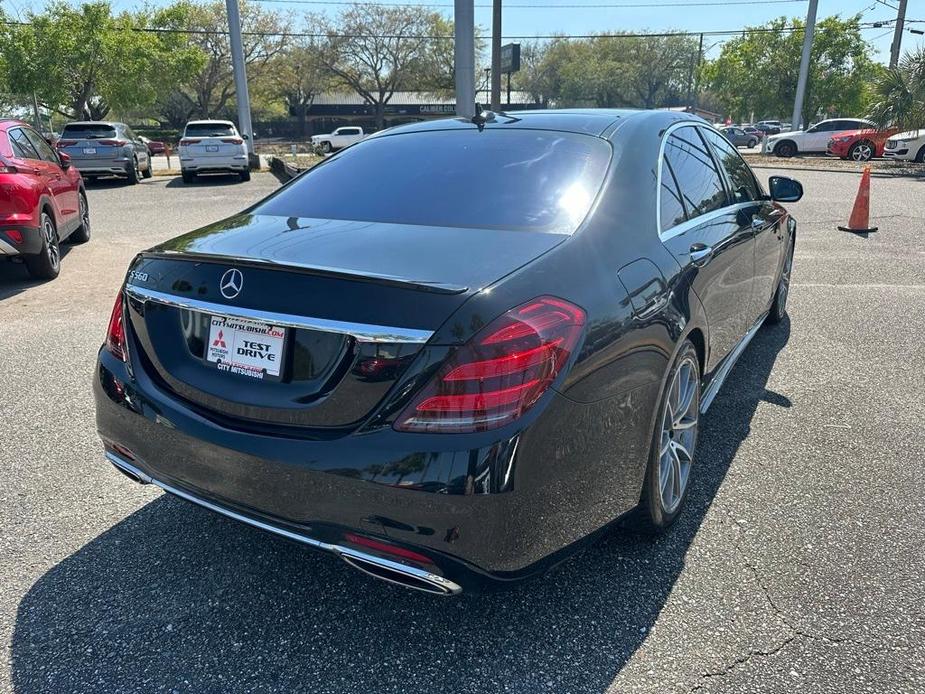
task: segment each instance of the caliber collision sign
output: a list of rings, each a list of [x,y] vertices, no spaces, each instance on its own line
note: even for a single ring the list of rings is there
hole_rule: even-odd
[[[210,323],[210,332],[206,355],[207,361],[215,363],[220,370],[262,379],[265,375],[278,377],[282,367],[283,348],[285,341],[285,329],[254,321],[235,318],[212,317]]]

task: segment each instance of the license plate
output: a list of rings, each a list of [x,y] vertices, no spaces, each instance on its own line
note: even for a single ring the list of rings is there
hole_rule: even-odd
[[[220,148],[216,145],[209,145],[205,148],[207,152],[218,152]]]
[[[214,363],[219,370],[260,379],[267,377],[279,378],[282,366],[283,351],[287,329],[245,319],[213,316],[210,321],[210,332],[206,357],[208,362]]]
[[[97,149],[95,148],[84,148],[83,150],[83,154],[88,154],[88,155],[97,153]]]

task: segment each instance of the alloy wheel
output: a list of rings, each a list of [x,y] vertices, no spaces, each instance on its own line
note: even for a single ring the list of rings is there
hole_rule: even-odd
[[[679,363],[670,386],[664,413],[660,443],[659,472],[659,488],[661,504],[666,514],[672,514],[681,503],[687,487],[697,439],[699,410],[699,376],[695,357],[688,355]]]
[[[793,246],[792,242],[782,271],[778,289],[778,295],[776,305],[777,307],[778,317],[782,319],[786,311],[786,305],[789,294],[789,287],[793,262]]]
[[[870,160],[873,155],[872,147],[866,143],[860,143],[853,148],[851,152],[851,156],[854,161],[863,162]]]
[[[82,226],[86,235],[89,235],[90,229],[90,220],[89,209],[85,197],[81,194],[79,197],[79,210]]]
[[[47,256],[51,267],[55,270],[59,269],[60,261],[60,251],[58,243],[57,234],[51,219],[47,216],[44,216],[42,230],[45,242]]]

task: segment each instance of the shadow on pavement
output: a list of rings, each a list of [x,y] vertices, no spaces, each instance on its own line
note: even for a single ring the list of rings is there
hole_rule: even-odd
[[[637,649],[644,643],[684,565],[687,552],[742,441],[748,436],[752,417],[760,400],[789,408],[787,395],[768,392],[765,387],[777,355],[789,339],[789,322],[759,331],[703,422],[698,463],[687,507],[676,526],[665,536],[652,538],[625,530],[614,533],[550,573],[508,591],[450,599],[432,597],[374,581],[327,557],[211,514],[165,495],[126,518],[40,577],[19,604],[11,648],[13,685],[16,692],[57,691],[361,691],[365,692],[537,690],[603,692]],[[114,474],[112,484],[127,484]]]
[[[54,280],[38,280],[32,279],[23,263],[19,262],[1,262],[0,267],[0,301],[13,297],[32,288]],[[66,241],[60,244],[61,264],[61,273],[66,272],[66,258],[72,246]]]
[[[197,176],[191,183],[185,183],[180,176],[175,176],[167,183],[166,187],[171,188],[179,188],[204,187],[225,186],[230,185],[245,184],[246,182],[240,180],[238,174],[210,174]]]

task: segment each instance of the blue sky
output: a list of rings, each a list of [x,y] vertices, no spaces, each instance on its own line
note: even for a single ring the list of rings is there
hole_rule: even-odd
[[[507,0],[502,23],[505,35],[540,35],[554,33],[584,34],[609,30],[643,31],[676,30],[694,31],[731,30],[758,24],[779,16],[806,16],[807,0],[773,0],[747,5],[684,6],[684,0],[582,0]],[[819,0],[819,18],[835,14],[847,17],[862,11],[864,21],[888,20],[895,17],[896,0]],[[893,30],[885,27],[866,29],[863,36],[875,46],[878,59],[885,63],[888,59]],[[336,12],[337,6],[320,4],[283,2],[265,2],[269,6],[299,14],[305,11],[319,11]],[[490,0],[476,0],[476,22],[487,30],[491,22]],[[31,7],[41,8],[45,2],[33,0],[1,0],[8,10],[25,10]],[[925,19],[925,12],[915,0],[908,3],[907,19]],[[115,9],[132,9],[143,6],[143,0],[111,0]],[[905,32],[902,47],[907,49],[923,45],[923,37]],[[712,57],[718,52],[722,36],[705,38],[705,46],[713,48],[707,54]],[[439,7],[434,7],[449,16],[452,12],[452,0],[428,0]],[[650,3],[660,5],[652,7],[575,7],[583,5],[625,5]],[[427,0],[401,0],[402,4],[429,5]],[[148,0],[153,5],[165,4],[170,0]],[[689,0],[693,3],[719,0]],[[514,5],[528,5],[540,7],[518,7]],[[399,0],[381,0],[385,2],[395,2]]]

